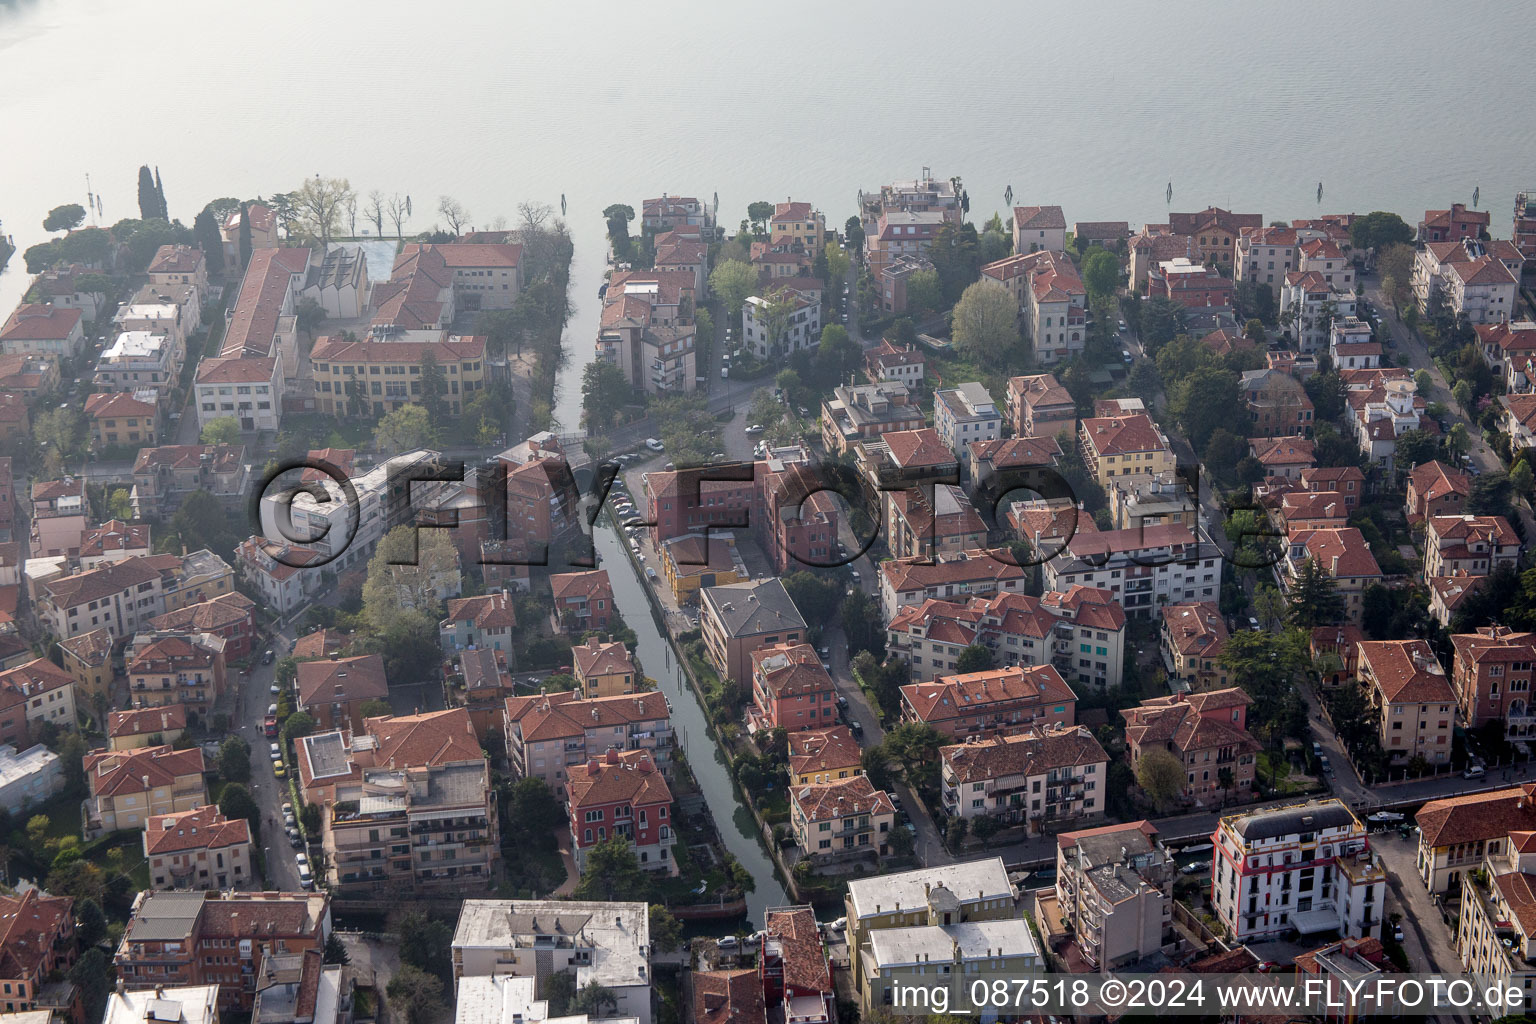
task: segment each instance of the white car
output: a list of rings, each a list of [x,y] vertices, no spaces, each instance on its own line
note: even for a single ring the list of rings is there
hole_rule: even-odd
[[[761,424],[753,424],[744,428],[744,433],[748,435],[755,435],[763,433],[765,431],[765,427]]]
[[[722,366],[720,370],[720,375],[721,379],[728,379],[729,375],[729,366]]]
[[[664,445],[662,441],[654,437],[652,438],[647,438],[644,445],[651,450],[659,452],[664,450]]]
[[[275,742],[270,744],[270,755],[273,760],[278,760],[282,757],[280,745]]]

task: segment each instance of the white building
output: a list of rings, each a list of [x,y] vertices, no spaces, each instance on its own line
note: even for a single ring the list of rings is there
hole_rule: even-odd
[[[221,358],[205,358],[197,368],[195,395],[200,430],[213,420],[221,418],[235,418],[243,432],[276,431],[281,423],[281,399],[284,376],[281,356],[269,357]]]
[[[1261,940],[1295,930],[1303,935],[1333,931],[1350,938],[1376,937],[1385,914],[1386,874],[1370,849],[1365,826],[1344,803],[1334,799],[1230,815],[1221,819],[1212,838],[1214,844],[1212,893],[1218,917],[1237,942]]]
[[[1336,317],[1353,317],[1357,310],[1356,296],[1352,290],[1341,290],[1327,281],[1320,271],[1297,271],[1286,274],[1281,291],[1279,308],[1284,317],[1285,329],[1301,353],[1314,354],[1329,345],[1331,324]]]
[[[982,384],[975,382],[967,382],[957,387],[936,392],[934,397],[935,429],[950,449],[963,460],[971,442],[994,440],[1001,436],[1002,417],[995,402]]]
[[[569,1014],[553,1019],[546,1000],[537,998],[537,980],[534,976],[496,975],[459,978],[455,1002],[455,1024],[529,1024],[548,1021],[560,1024],[588,1024],[590,1018],[585,1014]],[[639,1024],[636,1017],[603,1017],[604,1024]]]
[[[1104,532],[1078,530],[1055,556],[1045,560],[1042,569],[1045,590],[1065,591],[1075,584],[1109,590],[1131,617],[1150,617],[1162,604],[1218,600],[1222,569],[1222,550],[1199,532],[1176,522],[1168,524]]]
[[[159,987],[136,990],[118,991],[111,994],[102,1024],[219,1024],[218,994],[219,985]]]
[[[810,297],[793,289],[785,288],[769,297],[753,296],[746,299],[743,308],[743,333],[748,350],[759,360],[785,357],[794,352],[813,347],[819,343],[821,327],[821,304],[819,298]],[[773,326],[769,321],[770,302],[774,299],[787,300],[788,313],[777,338],[770,337]]]
[[[167,393],[175,385],[181,363],[180,346],[174,337],[166,333],[139,330],[121,332],[99,358],[92,378],[98,391],[136,392],[145,388]]]
[[[539,900],[464,900],[451,946],[455,979],[507,976],[543,978],[556,971],[573,971],[578,990],[594,981],[613,992],[616,1000],[616,1016],[632,1018],[638,1024],[648,1024],[652,1021],[649,920],[648,904],[641,902]]]
[[[1427,405],[1424,398],[1418,396],[1412,381],[1397,378],[1367,392],[1349,392],[1348,398],[1352,413],[1351,421],[1358,446],[1372,464],[1381,468],[1390,476],[1395,470],[1395,451],[1398,438],[1408,431],[1420,429]]]
[[[58,756],[39,744],[19,753],[13,745],[0,745],[0,807],[14,816],[37,804],[45,802],[60,791],[64,784],[61,762]]]
[[[367,310],[370,288],[366,262],[361,246],[348,243],[332,244],[320,265],[310,267],[302,297],[312,299],[322,307],[330,319],[354,319],[363,316]]]

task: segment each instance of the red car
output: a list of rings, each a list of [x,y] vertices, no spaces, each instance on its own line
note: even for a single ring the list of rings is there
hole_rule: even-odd
[[[277,721],[275,716],[266,716],[264,723],[264,732],[267,737],[272,738],[278,736],[278,728]]]

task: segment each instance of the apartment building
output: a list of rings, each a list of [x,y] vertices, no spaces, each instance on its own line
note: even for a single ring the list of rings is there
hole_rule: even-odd
[[[1391,641],[1362,641],[1358,646],[1359,680],[1379,718],[1380,744],[1395,764],[1421,757],[1432,765],[1449,763],[1457,700],[1450,681],[1425,640],[1395,640]]]
[[[182,812],[152,816],[148,819],[142,838],[144,855],[148,864],[151,888],[158,890],[224,890],[241,886],[252,881],[251,839],[249,822],[243,818],[227,819],[214,804]]]
[[[982,548],[962,552],[947,561],[933,562],[915,559],[891,559],[878,564],[882,618],[889,622],[901,608],[931,599],[950,600],[1006,592],[1023,594],[1027,575],[1008,550]]]
[[[1455,939],[1456,948],[1463,970],[1490,984],[1521,993],[1524,999],[1503,1008],[1516,1013],[1531,1010],[1536,990],[1536,856],[1523,836],[1519,842],[1512,837],[1510,842],[1500,843],[1498,853],[1486,852],[1477,869],[1461,873],[1461,899]]]
[[[1338,800],[1330,799],[1223,816],[1211,838],[1215,847],[1212,898],[1218,919],[1238,942],[1256,941],[1294,929],[1304,935],[1333,930],[1348,938],[1376,937],[1385,914],[1386,875],[1377,857],[1371,852],[1366,828],[1350,809]]]
[[[836,690],[832,680],[814,648],[810,644],[786,642],[758,648],[750,652],[753,710],[751,714],[758,728],[769,730],[783,728],[791,732],[831,726],[836,718]]]
[[[1017,437],[1055,437],[1064,431],[1075,432],[1077,420],[1075,401],[1052,373],[1011,377],[1008,382],[1006,396],[1006,418],[1012,433]]]
[[[1536,634],[1515,631],[1495,625],[1480,628],[1472,633],[1451,635],[1454,652],[1452,679],[1458,709],[1465,727],[1475,729],[1502,719],[1507,740],[1511,742],[1524,741],[1536,734],[1536,709],[1532,708],[1533,669],[1536,665]]]
[[[1103,532],[1079,529],[1063,542],[1061,550],[1042,564],[1042,583],[1049,590],[1065,591],[1075,584],[1110,591],[1131,618],[1150,618],[1161,604],[1218,599],[1222,567],[1220,548],[1180,522],[1166,525]]]
[[[245,445],[174,445],[139,449],[133,469],[133,486],[130,498],[136,516],[168,520],[188,495],[198,492],[210,493],[229,510],[248,497],[249,467],[246,462]]]
[[[0,326],[0,354],[10,355],[23,354],[49,355],[59,359],[77,359],[83,354],[85,347],[82,311],[78,308],[69,308],[47,304],[22,302]]]
[[[811,203],[786,200],[775,205],[774,213],[769,223],[769,236],[774,239],[788,236],[792,243],[798,243],[814,256],[821,252],[826,231],[824,214],[819,210],[814,209]]]
[[[788,739],[788,768],[791,786],[798,786],[827,783],[844,780],[862,775],[861,748],[846,725],[832,725],[797,732]]]
[[[1023,326],[1036,361],[1042,365],[1053,365],[1069,359],[1082,351],[1085,344],[1087,293],[1075,266],[1063,251],[1041,250],[1013,256],[985,265],[981,271],[981,280],[992,282],[1006,289],[1018,305]]]
[[[42,1019],[52,1020],[42,990],[58,972],[66,972],[75,962],[75,927],[74,902],[72,898],[51,896],[34,886],[16,895],[0,894],[0,976],[1,1001],[7,1015],[16,1014],[13,1020],[23,1020],[19,1015],[43,1009]]]
[[[1006,666],[1053,664],[1067,679],[1101,688],[1118,687],[1122,678],[1126,615],[1107,590],[1077,586],[1064,593],[1050,592],[1038,598],[1010,591],[961,601],[928,600],[902,607],[887,625],[887,653],[908,662],[913,680],[926,681],[954,672],[961,653],[972,644],[990,648],[997,663]]]
[[[578,693],[587,698],[619,696],[636,692],[642,682],[628,648],[620,641],[603,642],[591,636],[585,643],[572,648],[573,662]]]
[[[513,634],[517,624],[514,605],[509,595],[501,590],[492,593],[466,598],[455,598],[447,602],[445,618],[439,623],[439,641],[443,650],[447,652],[475,647],[488,647],[493,650],[510,652]]]
[[[1443,298],[1446,308],[1457,317],[1465,317],[1474,325],[1506,323],[1513,318],[1523,260],[1520,251],[1509,242],[1463,239],[1459,241],[1431,242],[1417,253],[1412,274],[1411,284],[1421,312],[1428,312],[1434,302]]]
[[[702,588],[700,623],[707,654],[721,677],[744,681],[752,678],[751,653],[759,648],[782,643],[796,643],[804,638],[807,625],[779,579],[775,577],[764,580]]]
[[[604,755],[609,747],[621,750],[647,749],[658,764],[664,765],[670,756],[674,736],[666,699],[659,690],[585,700],[570,691],[506,699],[504,715],[509,760],[520,777],[538,777],[558,794],[563,794],[569,769]]]
[[[1274,566],[1282,590],[1288,594],[1303,564],[1309,560],[1333,578],[1338,593],[1344,599],[1347,622],[1360,625],[1363,606],[1363,592],[1366,586],[1382,579],[1383,575],[1361,532],[1353,526],[1333,529],[1301,530],[1287,537],[1284,558]]]
[[[968,382],[953,388],[938,391],[934,393],[935,428],[940,437],[958,459],[963,458],[970,443],[976,441],[989,441],[1000,437],[1002,420],[995,402],[980,383]]]
[[[442,258],[442,265],[451,278],[457,308],[466,311],[509,309],[515,305],[523,286],[522,247],[519,243],[407,243],[401,250],[400,260],[427,253],[436,254]]]
[[[209,714],[226,687],[227,676],[225,640],[212,634],[180,631],[149,630],[135,635],[124,652],[130,697],[136,708],[152,708],[179,705],[202,714]]]
[[[1169,213],[1168,231],[1179,236],[1188,236],[1197,247],[1204,258],[1216,260],[1231,267],[1236,261],[1241,237],[1245,230],[1257,230],[1263,228],[1263,218],[1261,214],[1236,213],[1216,207],[1210,207],[1198,213]]]
[[[79,573],[54,579],[42,585],[37,611],[55,637],[66,639],[100,628],[106,630],[117,641],[123,641],[148,626],[149,620],[167,611],[162,573],[145,558],[129,558]]]
[[[820,414],[823,441],[828,452],[847,454],[855,441],[875,438],[887,432],[922,429],[926,421],[926,413],[915,400],[911,389],[905,381],[897,380],[861,385],[841,385],[834,388],[831,397],[823,399]]]
[[[1169,682],[1181,689],[1197,693],[1226,688],[1229,684],[1228,672],[1221,662],[1221,655],[1230,634],[1225,619],[1215,602],[1201,602],[1170,603],[1161,607],[1160,647]]]
[[[614,994],[616,1016],[632,1018],[638,1024],[652,1024],[652,1004],[648,905],[643,902],[466,899],[462,904],[450,949],[455,980],[499,976],[543,980],[552,972],[567,971],[575,975],[577,990],[596,983]]]
[[[1313,428],[1313,406],[1301,383],[1289,374],[1270,369],[1244,371],[1241,377],[1240,388],[1249,415],[1251,427],[1243,433],[1267,437],[1291,435],[1304,435]]]
[[[364,724],[363,707],[371,701],[385,701],[390,696],[383,658],[376,654],[344,658],[338,657],[302,662],[298,665],[296,678],[297,710],[310,714],[320,729],[348,728],[360,732]]]
[[[792,787],[789,793],[789,822],[791,831],[805,859],[817,865],[853,857],[883,857],[891,853],[888,840],[895,823],[895,810],[888,793],[874,787],[867,777],[861,775],[829,782]]]
[[[1491,224],[1491,215],[1490,211],[1469,210],[1463,203],[1454,203],[1449,210],[1427,210],[1418,225],[1418,240],[1424,242],[1460,241],[1464,239],[1476,240],[1485,236]]]
[[[165,744],[174,745],[185,733],[188,725],[185,706],[174,704],[161,707],[151,707],[110,712],[107,717],[106,730],[109,750],[124,751]]]
[[[1508,846],[1519,844],[1523,832],[1536,831],[1536,784],[1526,783],[1516,786],[1427,801],[1414,817],[1419,830],[1415,865],[1420,878],[1430,893],[1460,894],[1462,875],[1481,868],[1485,856],[1499,856]]]
[[[1424,575],[1428,577],[1456,575],[1461,572],[1471,576],[1489,575],[1503,565],[1519,566],[1521,543],[1511,524],[1502,516],[1473,515],[1464,513],[1457,515],[1431,515],[1425,521]]]
[[[1231,281],[1216,268],[1183,256],[1177,256],[1172,259],[1160,261],[1148,268],[1146,285],[1148,297],[1164,299],[1191,310],[1211,309],[1230,310],[1234,303],[1234,289]]]
[[[253,1004],[262,963],[268,957],[322,950],[332,931],[329,893],[294,893],[215,891],[198,892],[144,890],[135,898],[130,918],[113,957],[119,981],[127,990],[138,991],[173,985],[217,985],[219,1009],[248,1011]]]
[[[921,351],[910,345],[898,345],[883,337],[880,343],[865,351],[865,374],[871,383],[900,382],[913,386],[922,382],[925,376],[926,357]]]
[[[1043,250],[1060,251],[1065,249],[1066,222],[1061,206],[1019,206],[1013,208],[1012,224],[1014,248],[1015,253],[1027,253]]]
[[[946,815],[970,819],[989,817],[1004,825],[1027,825],[1032,832],[1052,831],[1101,819],[1105,812],[1108,755],[1087,728],[1080,726],[1034,728],[1012,735],[995,735],[985,741],[941,746],[941,802]]]
[[[677,839],[672,824],[672,794],[648,750],[629,750],[621,753],[611,746],[604,755],[570,767],[565,785],[572,849],[578,868],[584,870],[590,848],[611,838],[624,837],[644,869],[670,871],[672,866],[671,850]]]
[[[1143,756],[1155,748],[1173,754],[1185,771],[1186,779],[1180,795],[1187,801],[1203,802],[1225,798],[1246,798],[1251,792],[1256,772],[1256,755],[1263,747],[1246,729],[1247,708],[1253,702],[1240,687],[1193,693],[1178,692],[1170,696],[1143,700],[1138,706],[1122,710],[1132,770],[1138,767]]]
[[[1251,283],[1267,286],[1278,300],[1281,295],[1286,275],[1296,267],[1298,238],[1296,229],[1288,227],[1259,227],[1243,230],[1236,239],[1236,255],[1233,278],[1240,283]]]
[[[1057,838],[1056,862],[1057,876],[1054,889],[1055,915],[1066,927],[1087,963],[1101,970],[1114,970],[1160,953],[1172,932],[1172,885],[1177,869],[1172,856],[1159,840],[1156,827],[1144,820],[1062,833]]]
[[[1415,467],[1407,476],[1405,505],[1409,521],[1415,523],[1438,517],[1458,517],[1462,514],[1471,489],[1471,477],[1437,460],[1433,460]]]
[[[902,685],[902,721],[929,724],[942,735],[957,742],[1018,733],[1032,726],[1074,725],[1077,696],[1052,664],[1013,667],[938,677],[931,681]]]
[[[159,434],[159,409],[154,392],[137,390],[132,393],[122,392],[94,393],[86,397],[85,412],[91,428],[93,440],[101,447],[113,447],[127,445],[142,447],[155,445]]]
[[[1178,524],[1194,530],[1197,523],[1198,511],[1195,496],[1191,493],[1188,483],[1172,472],[1154,474],[1138,474],[1116,477],[1107,489],[1113,529],[1120,530]]]
[[[84,766],[89,795],[85,804],[86,832],[91,837],[123,829],[140,828],[153,816],[191,810],[208,804],[204,775],[205,765],[201,749],[173,750],[168,744],[85,755]]]
[[[1079,442],[1085,464],[1096,480],[1106,487],[1112,478],[1125,475],[1170,473],[1176,470],[1175,459],[1166,437],[1158,426],[1145,413],[1125,416],[1098,417],[1083,419],[1079,425]]]
[[[1321,271],[1304,269],[1286,273],[1279,298],[1279,308],[1287,317],[1284,328],[1300,353],[1311,355],[1330,349],[1331,327],[1343,318],[1353,319],[1357,310],[1357,300],[1352,287],[1342,287],[1329,281],[1328,275]],[[1347,361],[1335,365],[1355,369],[1359,364]],[[1307,263],[1307,258],[1303,255],[1300,262]],[[1327,243],[1317,242],[1308,244],[1321,245]]]
[[[885,206],[865,228],[865,262],[871,273],[878,279],[887,267],[900,257],[925,256],[940,231],[954,220],[948,208],[921,209],[914,206]],[[952,212],[958,214],[958,207]]]
[[[340,337],[325,336],[316,340],[310,355],[319,410],[329,415],[383,415],[407,404],[422,403],[424,364],[429,358],[437,366],[439,399],[450,414],[456,416],[475,393],[486,386],[485,338],[452,336],[443,340],[417,341],[350,341]]]
[[[57,642],[64,668],[74,680],[77,696],[89,707],[93,707],[97,695],[110,700],[110,686],[115,674],[112,659],[114,637],[104,629],[96,629]]]

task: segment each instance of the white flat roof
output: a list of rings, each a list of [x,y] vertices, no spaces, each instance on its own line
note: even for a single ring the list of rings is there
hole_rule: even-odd
[[[928,888],[944,885],[962,902],[978,899],[1012,897],[1013,891],[1001,856],[991,858],[851,880],[847,886],[856,917],[895,912],[898,907],[926,907]]]
[[[953,962],[958,952],[960,959],[997,959],[1039,955],[1029,925],[1021,919],[1002,920],[968,922],[946,926],[930,925],[873,930],[869,933],[874,962],[882,967],[927,962]]]

